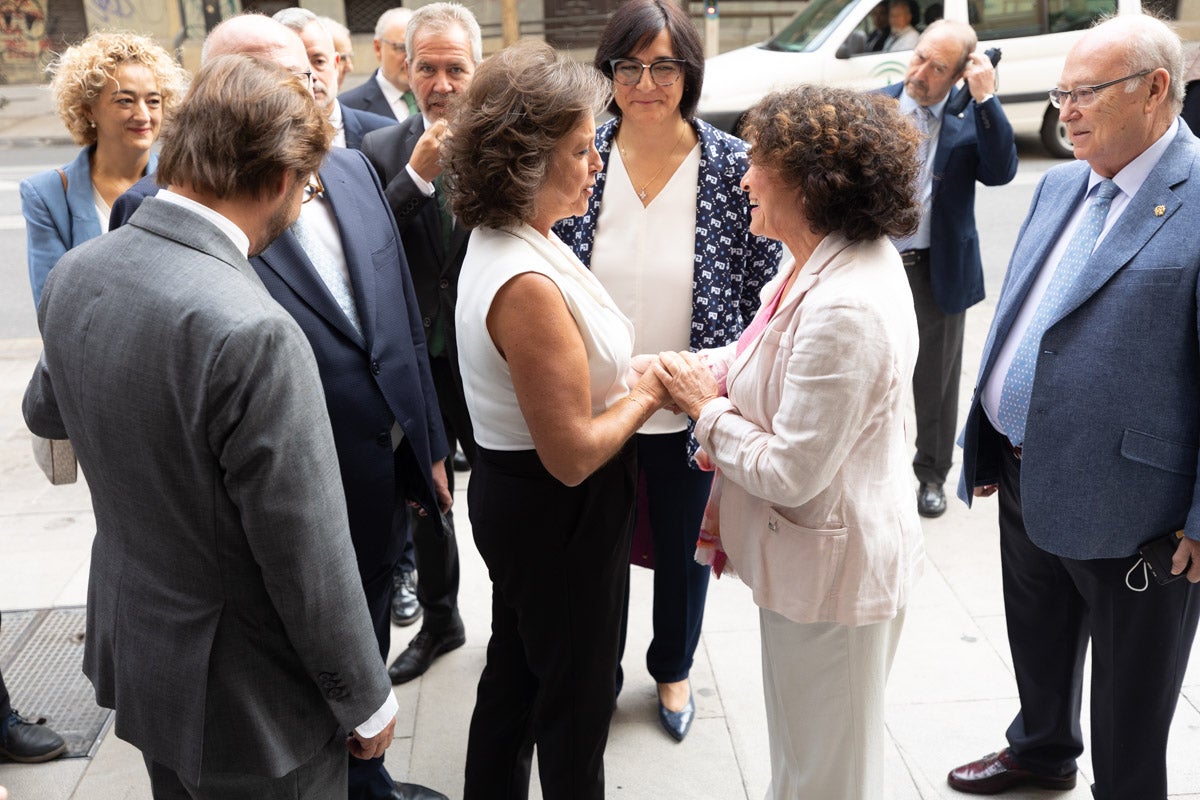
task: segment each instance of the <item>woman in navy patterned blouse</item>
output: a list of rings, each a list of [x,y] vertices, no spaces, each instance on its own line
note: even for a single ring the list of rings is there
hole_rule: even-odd
[[[612,120],[598,129],[596,143],[604,164],[585,215],[560,222],[555,230],[602,282],[635,326],[635,353],[711,348],[735,341],[758,308],[760,287],[774,274],[780,257],[779,244],[749,234],[749,207],[739,182],[747,167],[744,143],[693,117],[703,81],[703,49],[692,22],[673,0],[630,0],[614,13],[601,36],[594,65],[613,81]],[[660,722],[671,736],[682,741],[695,713],[688,677],[701,630],[709,570],[694,561],[695,545],[712,478],[691,460],[697,450],[686,417],[662,410],[637,435],[639,470],[638,538],[651,541],[654,578],[653,638],[645,660],[658,688]]]

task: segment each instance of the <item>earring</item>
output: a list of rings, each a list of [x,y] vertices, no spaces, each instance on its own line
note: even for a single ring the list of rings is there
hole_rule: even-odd
[[[96,128],[96,124],[94,120],[89,120],[89,124],[91,128],[95,129]]]

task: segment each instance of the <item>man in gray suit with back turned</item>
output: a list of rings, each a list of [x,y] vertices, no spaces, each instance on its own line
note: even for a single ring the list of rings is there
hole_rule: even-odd
[[[278,65],[233,54],[211,60],[198,74],[173,127],[164,134],[158,177],[167,189],[144,202],[129,224],[65,255],[44,291],[38,313],[45,348],[22,406],[29,428],[42,436],[71,439],[90,482],[97,529],[92,553],[84,666],[100,705],[116,709],[116,733],[142,750],[156,798],[211,800],[346,797],[346,748],[359,757],[380,756],[392,739],[397,705],[382,665],[359,580],[323,391],[311,348],[297,323],[273,300],[248,262],[296,220],[309,182],[327,151],[333,132],[303,84]]]

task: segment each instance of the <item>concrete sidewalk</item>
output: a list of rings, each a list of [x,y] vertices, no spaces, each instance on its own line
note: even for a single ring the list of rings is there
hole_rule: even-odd
[[[1005,632],[998,560],[995,500],[990,498],[971,511],[953,499],[945,517],[925,521],[928,566],[912,600],[888,692],[887,800],[962,798],[944,784],[948,769],[999,748],[1017,702]],[[642,666],[650,635],[651,573],[633,569],[632,612],[625,662],[625,686],[613,724],[606,757],[608,796],[633,800],[759,800],[767,788],[769,773],[761,683],[757,611],[745,586],[730,578],[712,582],[702,639],[692,676],[698,715],[687,741],[677,744],[657,727],[654,683]],[[34,465],[19,403],[41,347],[36,339],[0,339],[0,611],[84,605],[93,521],[86,484],[51,488]],[[423,678],[395,689],[400,703],[396,739],[386,759],[394,776],[438,788],[453,798],[461,796],[466,734],[490,626],[490,584],[469,532],[464,479],[456,495],[462,563],[461,609],[467,627],[468,645],[439,659]],[[0,764],[0,782],[15,800],[146,800],[151,797],[140,753],[109,733],[93,758],[64,759],[41,765]],[[0,146],[27,146],[67,140],[43,87],[0,86]],[[1200,799],[1200,666],[1194,657],[1172,731],[1170,751],[1172,797]],[[969,391],[994,307],[986,302],[968,312],[963,391]],[[1006,795],[1017,800],[1057,797],[1079,800],[1090,798],[1086,752],[1078,787],[1059,796],[1039,791]],[[394,629],[392,656],[399,652],[416,630]],[[39,711],[16,697],[16,705],[31,714]]]
[[[955,500],[944,518],[924,521],[929,562],[911,603],[888,693],[887,798],[901,800],[961,797],[945,786],[946,770],[1004,745],[1003,732],[1017,705],[1006,640],[1000,586],[994,499],[970,511]],[[626,683],[613,724],[606,759],[609,796],[641,800],[761,798],[769,780],[756,611],[745,586],[730,578],[712,582],[704,631],[692,678],[699,715],[685,743],[675,744],[656,725],[654,683],[641,664],[650,636],[651,573],[634,568],[632,586],[633,612],[625,661]],[[0,340],[0,609],[11,610],[84,604],[89,550],[94,528],[86,486],[49,487],[34,464],[18,406],[36,360],[38,341]],[[395,689],[401,705],[396,739],[387,756],[393,774],[460,796],[468,724],[489,630],[490,588],[485,569],[473,545],[465,513],[459,513],[463,575],[460,602],[469,637],[466,646],[441,658],[423,678]],[[0,764],[0,781],[17,800],[142,800],[151,796],[139,752],[109,733],[93,759],[66,759],[42,765]],[[1200,772],[1193,754],[1200,750],[1200,676],[1194,658],[1171,737],[1171,796],[1200,799]],[[984,306],[969,312],[966,351],[972,359],[980,352],[991,308]],[[1079,787],[1060,798],[1089,799],[1086,752]],[[393,657],[413,632],[394,629]],[[1007,795],[1021,800],[1049,797],[1042,791]],[[461,512],[466,504],[464,479],[455,498]]]

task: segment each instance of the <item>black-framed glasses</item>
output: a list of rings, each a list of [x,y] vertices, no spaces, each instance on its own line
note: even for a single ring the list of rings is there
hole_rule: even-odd
[[[323,195],[325,188],[319,174],[313,173],[305,186],[303,191],[302,204],[309,202],[319,195]]]
[[[395,54],[401,55],[406,53],[406,46],[404,42],[391,40],[384,38],[380,38],[379,41],[391,48]]]
[[[644,64],[636,60],[623,58],[609,60],[614,80],[621,85],[633,86],[639,83],[645,70],[649,70],[653,83],[664,87],[672,85],[682,77],[685,60],[674,58],[656,60],[650,64]]]
[[[1068,99],[1077,107],[1086,107],[1094,103],[1097,91],[1133,79],[1143,77],[1154,71],[1153,69],[1147,69],[1118,79],[1095,85],[1078,87],[1069,91],[1053,89],[1048,92],[1051,104],[1056,108],[1061,108],[1064,102]]]
[[[302,79],[310,91],[312,91],[314,87],[314,73],[310,70],[308,71],[293,71],[292,74],[296,77]]]

